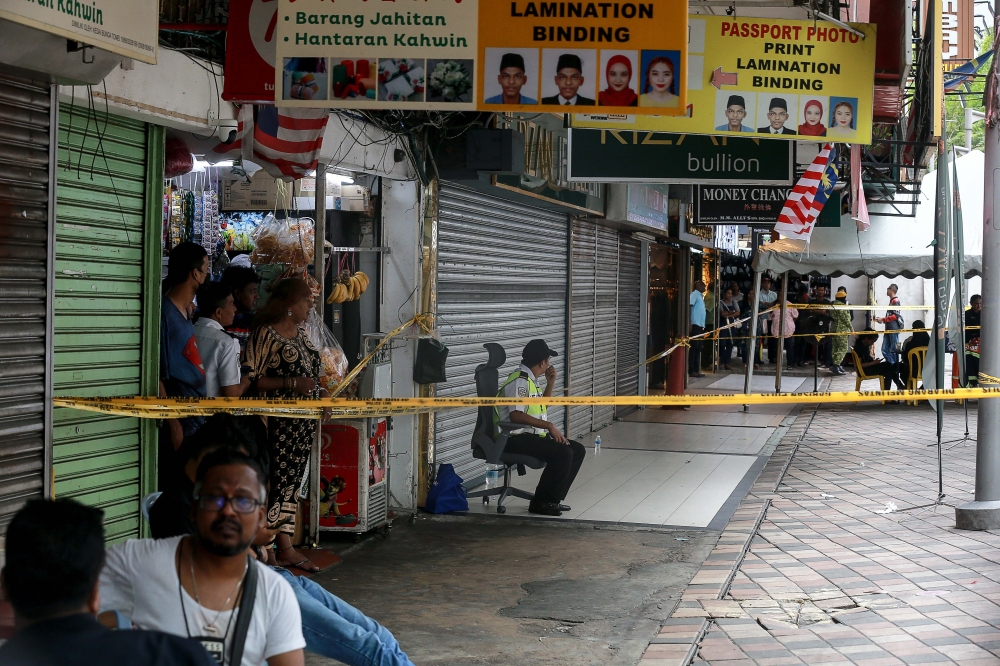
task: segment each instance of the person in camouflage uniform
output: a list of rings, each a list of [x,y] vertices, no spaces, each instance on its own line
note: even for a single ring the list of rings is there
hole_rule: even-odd
[[[835,335],[832,341],[832,366],[831,371],[836,375],[846,374],[841,364],[848,350],[848,335]],[[852,331],[853,329],[850,311],[845,309],[831,309],[831,332],[835,333]],[[847,294],[845,289],[841,288],[836,292],[834,305],[847,305]]]

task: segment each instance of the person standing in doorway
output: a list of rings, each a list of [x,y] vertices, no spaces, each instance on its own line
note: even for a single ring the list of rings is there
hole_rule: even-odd
[[[903,318],[899,310],[888,309],[884,317],[875,317],[875,322],[884,324],[885,328],[881,350],[885,361],[895,366],[899,365],[898,340],[898,333],[893,332],[903,328]],[[902,303],[897,296],[898,286],[894,283],[889,285],[886,293],[890,300],[889,306],[898,306]]]
[[[232,323],[236,310],[232,293],[226,285],[216,282],[206,282],[198,291],[199,316],[194,325],[199,349],[203,362],[205,373],[205,397],[241,397],[249,386],[250,382],[248,377],[241,377],[240,366],[240,350],[238,341],[229,335],[224,328]]]
[[[832,342],[831,337],[827,336],[820,341],[815,348],[815,352],[820,366],[826,368],[831,368],[833,364],[832,355]],[[823,285],[818,285],[815,289],[815,297],[812,302],[817,305],[831,305],[832,303],[827,296],[827,288]],[[815,316],[825,317],[829,318],[832,312],[827,309],[818,309],[811,312]]]
[[[719,339],[720,360],[724,371],[731,371],[730,363],[732,358],[734,328],[724,328],[739,319],[739,308],[733,297],[731,288],[726,288],[723,299],[719,302],[719,320],[720,324]]]
[[[703,280],[695,280],[694,289],[689,296],[690,312],[690,337],[702,334],[705,330],[706,320],[706,309],[703,295],[706,290],[706,286]],[[688,373],[690,377],[699,378],[705,376],[701,371],[701,361],[702,341],[700,338],[690,341],[690,356],[688,360]]]
[[[758,294],[758,304],[759,320],[758,324],[760,335],[766,339],[768,354],[768,360],[769,364],[775,364],[779,356],[778,346],[777,329],[773,328],[768,329],[769,315],[766,311],[777,303],[778,294],[771,290],[772,278],[762,275],[760,292]],[[763,363],[761,347],[757,347],[755,354],[755,364]]]
[[[831,309],[831,332],[839,334],[832,336],[832,359],[831,372],[836,375],[842,375],[846,373],[841,364],[848,350],[848,335],[843,334],[853,330],[852,322],[849,309]],[[841,287],[835,295],[834,305],[847,305],[847,291]]]
[[[236,313],[231,323],[225,327],[226,332],[235,338],[239,343],[241,354],[246,347],[246,343],[252,329],[253,320],[256,314],[260,293],[261,276],[252,268],[248,266],[232,266],[224,271],[221,282],[231,290],[236,308]]]

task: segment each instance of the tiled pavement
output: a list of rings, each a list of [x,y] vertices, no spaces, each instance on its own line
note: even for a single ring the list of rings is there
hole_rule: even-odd
[[[864,404],[804,407],[720,539],[718,545],[684,593],[679,606],[646,651],[639,666],[671,666],[685,663],[722,665],[853,664],[868,666],[935,663],[975,666],[1000,663],[1000,534],[956,531],[952,506],[884,513],[888,502],[902,509],[932,502],[937,494],[937,461],[934,413],[926,406]],[[944,452],[944,501],[951,506],[973,498],[975,442],[958,444]],[[960,439],[965,431],[962,407],[949,404],[945,411],[944,439]],[[832,390],[853,389],[853,377],[837,379]],[[975,402],[970,407],[971,437],[975,439]]]

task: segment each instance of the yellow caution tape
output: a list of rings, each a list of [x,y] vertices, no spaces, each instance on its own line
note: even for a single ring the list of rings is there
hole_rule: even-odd
[[[432,314],[418,314],[395,329],[386,334],[376,347],[351,370],[338,385],[334,392],[332,393],[332,397],[338,397],[364,369],[371,360],[375,357],[379,350],[393,338],[411,326],[415,324],[419,325],[422,331],[426,333],[432,329]]]
[[[712,394],[657,396],[558,396],[533,398],[479,397],[449,398],[396,398],[371,400],[338,398],[287,400],[226,398],[166,398],[144,397],[110,398],[54,398],[54,406],[143,418],[162,419],[209,415],[222,412],[244,415],[252,414],[293,418],[322,418],[324,409],[331,418],[359,418],[435,412],[446,410],[519,405],[578,406],[604,405],[665,407],[672,406],[823,403],[849,403],[879,400],[943,400],[993,398],[1000,397],[1000,387],[901,391],[861,391],[794,393]]]

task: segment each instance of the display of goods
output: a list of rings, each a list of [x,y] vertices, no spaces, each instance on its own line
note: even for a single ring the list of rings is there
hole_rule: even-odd
[[[338,277],[335,281],[332,291],[326,302],[328,304],[336,304],[360,299],[360,297],[367,289],[369,282],[368,276],[363,271],[358,271],[351,275],[350,271],[345,269]]]
[[[221,214],[219,223],[221,236],[225,243],[226,250],[230,252],[241,251],[252,251],[254,247],[253,236],[257,228],[264,221],[264,213],[256,212],[229,212]]]
[[[281,220],[276,219],[273,214],[268,214],[253,235],[254,249],[250,260],[254,264],[266,264],[283,263],[298,268],[304,268],[313,261],[314,249],[314,221],[309,218],[289,218]]]
[[[335,336],[323,322],[321,317],[317,311],[312,310],[305,325],[306,333],[313,345],[319,352],[322,365],[322,372],[319,383],[324,388],[331,391],[338,386],[348,371],[348,362],[344,353]]]

